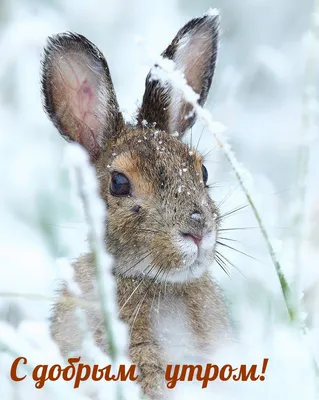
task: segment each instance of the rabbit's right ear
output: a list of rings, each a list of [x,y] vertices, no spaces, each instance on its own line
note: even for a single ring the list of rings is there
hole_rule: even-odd
[[[198,104],[202,105],[205,103],[211,84],[215,68],[219,39],[219,16],[214,12],[209,12],[203,16],[189,21],[177,34],[169,46],[161,55],[175,62],[175,68],[181,71],[184,75],[188,84],[199,96]],[[191,105],[185,102],[182,93],[167,82],[163,82],[154,77],[151,70],[146,79],[145,90],[142,105],[139,112],[138,119],[139,124],[143,125],[145,121],[151,124],[155,122],[157,128],[168,133],[178,133],[181,138],[185,131],[193,125],[196,116]]]
[[[115,139],[123,121],[118,105],[107,63],[103,56],[94,44],[81,35],[70,33],[64,33],[49,38],[44,53],[42,64],[42,89],[44,106],[48,115],[63,137],[70,141],[76,141],[86,148],[90,155],[91,159],[97,158],[106,145],[106,141]]]

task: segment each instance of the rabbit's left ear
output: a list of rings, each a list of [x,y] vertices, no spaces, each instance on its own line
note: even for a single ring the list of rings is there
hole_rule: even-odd
[[[219,16],[211,13],[190,21],[181,29],[168,47],[162,54],[163,57],[173,60],[177,69],[184,73],[187,82],[192,88],[200,96],[198,102],[201,106],[205,103],[211,84],[215,68],[219,38]],[[146,86],[142,105],[138,117],[138,121],[141,125],[144,120],[149,124],[156,123],[157,128],[168,133],[178,133],[181,137],[184,132],[194,124],[196,117],[190,104],[186,103],[181,92],[170,84],[161,82],[153,78],[151,69],[146,79]]]

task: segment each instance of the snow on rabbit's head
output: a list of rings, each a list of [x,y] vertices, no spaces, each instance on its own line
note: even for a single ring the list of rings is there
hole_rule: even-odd
[[[146,79],[144,97],[134,125],[125,123],[119,108],[107,62],[97,47],[82,35],[67,32],[50,37],[45,48],[42,66],[42,88],[45,108],[51,120],[65,139],[79,143],[86,149],[97,172],[102,195],[108,210],[106,225],[106,243],[108,251],[114,256],[116,273],[128,276],[144,276],[159,281],[182,282],[195,279],[205,273],[214,260],[216,240],[218,229],[218,209],[209,195],[207,184],[208,175],[202,157],[196,148],[182,142],[183,134],[194,124],[196,116],[191,105],[185,102],[181,93],[169,83],[158,80],[151,70]],[[219,33],[219,17],[212,12],[194,19],[181,28],[162,56],[175,62],[175,67],[183,73],[187,82],[199,96],[199,105],[205,103],[212,81],[216,62]]]

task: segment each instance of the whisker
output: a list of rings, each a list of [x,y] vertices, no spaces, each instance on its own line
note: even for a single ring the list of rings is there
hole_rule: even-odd
[[[207,160],[207,156],[216,148],[214,147],[208,151],[204,153],[203,154],[202,156],[204,157],[202,158]]]
[[[228,248],[234,251],[246,256],[247,257],[259,262],[261,261],[259,260],[254,257],[250,255],[248,255],[248,254],[233,247],[219,241],[216,241],[216,243],[220,245]]]
[[[222,269],[226,274],[227,276],[231,278],[229,273],[227,267],[226,263],[218,256],[220,255],[215,254],[215,259],[217,263]]]
[[[163,267],[162,270],[163,274],[162,272],[162,278],[161,276],[162,280],[164,278],[164,297],[166,294],[166,290],[167,278],[170,271]],[[159,296],[158,301],[158,316],[160,312],[160,304],[161,290],[162,292],[163,285],[161,285],[160,288]],[[166,274],[166,278],[163,277],[165,276],[165,272],[167,272]]]
[[[134,319],[131,326],[130,330],[132,331],[137,317],[144,301],[151,288],[156,281],[157,278],[161,272],[162,269],[160,268],[157,272],[154,277],[149,284],[142,299],[139,303],[135,310],[136,310],[136,315],[134,310],[132,317],[135,313]],[[155,266],[153,263],[151,270],[147,273],[149,274]],[[143,281],[145,278],[144,276]]]
[[[213,183],[207,183],[206,186],[208,189],[214,189],[212,188],[217,189],[222,187],[224,186],[219,184]]]
[[[132,324],[130,328],[130,332],[132,332],[135,322],[140,310],[145,299],[148,293],[148,291],[147,289],[143,297],[140,302],[139,302],[132,315],[132,318],[134,315],[134,318]]]
[[[151,255],[151,252],[146,252],[148,253],[144,253],[141,259],[133,265],[126,270],[125,269],[124,273],[121,273],[121,275],[124,275],[135,267],[140,263],[146,259],[147,257]]]
[[[245,276],[231,261],[221,253],[220,252],[216,250],[216,253],[219,257],[221,259],[226,263],[226,262],[234,268],[243,276]]]
[[[217,206],[218,209],[220,209],[223,204],[233,195],[236,191],[240,187],[239,184],[234,188],[236,189],[234,189],[227,194],[224,199],[221,200]]]
[[[143,297],[138,303],[133,313],[132,314],[132,319],[134,315],[133,325],[134,323],[140,308],[148,292],[148,290],[150,286],[150,283],[147,287],[147,289]],[[144,284],[147,277],[155,267],[155,266],[156,265],[152,264],[150,269],[147,273],[141,280]],[[133,327],[131,325],[131,331]]]
[[[168,279],[169,273],[171,271],[167,270],[166,276],[164,280],[164,296],[166,296],[166,292]]]
[[[236,227],[234,228],[219,228],[218,231],[229,231],[242,230],[255,229],[259,229],[260,231],[260,227]]]
[[[238,242],[239,244],[239,241],[235,239],[228,238],[224,237],[218,237],[218,239],[220,239],[234,242]]]
[[[128,298],[121,307],[118,313],[118,315],[119,315],[125,306],[129,301],[137,290],[141,285],[142,283],[143,285],[144,281],[142,278],[141,281],[139,283],[132,292]],[[146,267],[143,271],[144,272],[149,268],[152,266],[150,265]]]
[[[154,291],[153,300],[152,298],[151,309],[150,307],[151,311],[153,310],[153,306],[156,296],[156,291]]]
[[[245,204],[245,205],[237,207],[227,212],[224,212],[226,213],[220,215],[217,219],[220,220],[224,219],[234,214],[235,213],[240,211],[250,206],[249,204]]]
[[[162,285],[160,285],[159,288],[158,300],[157,315],[159,315],[160,309],[160,300],[162,288]],[[166,270],[162,271],[165,272],[165,271]]]

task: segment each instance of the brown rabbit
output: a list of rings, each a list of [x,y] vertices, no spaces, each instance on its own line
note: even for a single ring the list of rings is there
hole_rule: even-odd
[[[218,209],[209,195],[207,184],[207,171],[197,150],[182,142],[183,133],[195,123],[195,116],[190,105],[184,102],[182,95],[169,84],[165,85],[148,75],[142,104],[138,112],[137,124],[126,124],[120,112],[107,63],[102,54],[89,40],[79,34],[63,33],[49,38],[44,54],[42,83],[45,109],[56,127],[66,139],[80,143],[88,152],[99,179],[101,194],[108,211],[105,243],[107,251],[114,257],[114,273],[117,284],[117,300],[121,319],[130,326],[129,354],[133,363],[139,366],[139,381],[144,392],[152,398],[165,398],[164,370],[167,363],[180,361],[187,354],[202,359],[209,356],[229,334],[228,314],[218,287],[209,274],[209,269],[213,263],[220,219]],[[219,36],[219,17],[210,13],[186,23],[162,55],[167,58],[174,60],[177,68],[183,72],[188,83],[200,96],[199,103],[204,105],[210,88],[215,67]],[[79,350],[81,334],[77,326],[73,307],[57,302],[52,322],[52,334],[64,355]],[[87,299],[95,299],[93,256],[88,254],[79,258],[74,266],[77,281]],[[97,312],[89,316],[97,343],[107,352],[107,344],[103,342],[102,318]],[[61,293],[67,296],[67,288]]]

